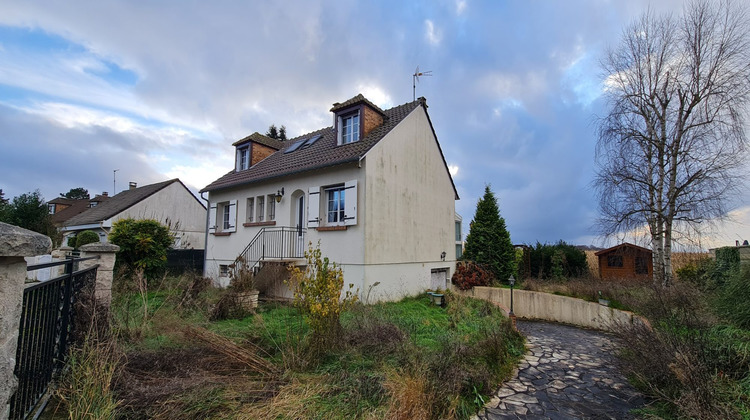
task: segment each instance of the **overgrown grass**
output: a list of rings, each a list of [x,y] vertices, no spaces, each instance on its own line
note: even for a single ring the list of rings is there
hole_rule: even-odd
[[[249,418],[334,419],[468,418],[473,415],[504,378],[508,376],[524,351],[522,337],[513,330],[501,311],[489,303],[448,294],[447,308],[433,306],[426,296],[411,297],[398,302],[369,305],[356,305],[341,315],[342,335],[338,344],[319,357],[312,357],[309,351],[309,329],[302,314],[294,307],[278,304],[264,304],[253,314],[242,319],[210,321],[211,305],[221,298],[221,292],[207,288],[188,299],[193,303],[185,304],[184,285],[194,281],[171,279],[153,290],[133,289],[123,291],[113,308],[125,334],[126,363],[115,382],[116,396],[123,401],[118,411],[121,418]],[[271,366],[264,375],[258,376],[258,368],[251,369],[229,356],[236,353],[262,357]],[[190,331],[198,328],[204,339],[196,340]],[[217,334],[232,342],[223,342],[209,334]],[[231,348],[231,355],[222,349]]]

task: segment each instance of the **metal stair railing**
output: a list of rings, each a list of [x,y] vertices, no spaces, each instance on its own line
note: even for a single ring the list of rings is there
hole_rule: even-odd
[[[252,269],[262,261],[270,258],[284,260],[282,259],[300,258],[304,258],[304,240],[306,229],[291,227],[265,227],[260,229],[254,237],[240,254],[235,261],[235,265],[245,263],[248,268]]]

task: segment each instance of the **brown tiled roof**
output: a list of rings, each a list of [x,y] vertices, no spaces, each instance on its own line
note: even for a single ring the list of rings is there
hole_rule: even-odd
[[[330,110],[330,112],[334,112],[362,102],[366,104],[375,110],[384,115],[385,115],[384,111],[374,104],[367,99],[360,93],[354,97],[342,103],[337,103],[333,104],[333,106]]]
[[[53,199],[48,201],[47,200],[47,204],[56,204],[73,205],[79,201],[80,200],[74,199],[72,199],[64,197],[57,197]]]
[[[49,203],[61,204],[60,203],[66,204],[70,203],[70,206],[53,214],[51,217],[53,224],[57,225],[61,225],[69,219],[89,209],[90,202],[95,201],[101,203],[109,199],[110,197],[98,195],[91,199],[68,199],[63,197],[59,197],[50,201]]]
[[[284,142],[284,148],[274,153],[247,170],[237,172],[233,170],[213,182],[200,191],[210,191],[312,170],[328,167],[358,160],[417,107],[425,103],[421,98],[416,101],[408,103],[383,111],[384,122],[359,141],[343,145],[337,145],[337,139],[333,127],[327,127]],[[323,136],[310,146],[288,153],[283,152],[298,141],[312,137],[319,134]],[[361,94],[345,103],[356,100],[365,99]]]
[[[257,132],[255,132],[248,136],[233,143],[232,146],[236,146],[252,141],[272,148],[278,150],[284,147],[285,143],[281,141],[268,137]]]
[[[64,226],[75,226],[96,223],[106,220],[118,214],[166,187],[175,182],[182,182],[176,178],[170,180],[123,191],[119,193],[98,205],[89,209],[63,223]]]

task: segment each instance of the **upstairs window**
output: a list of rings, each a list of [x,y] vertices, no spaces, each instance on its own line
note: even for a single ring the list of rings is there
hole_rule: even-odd
[[[249,146],[237,149],[236,166],[236,171],[245,170],[249,168],[250,158],[249,152],[250,152]]]
[[[359,112],[357,112],[340,117],[340,144],[346,144],[358,141],[360,132],[360,121]]]
[[[54,214],[55,212],[55,204],[48,204],[48,208],[49,214]]]

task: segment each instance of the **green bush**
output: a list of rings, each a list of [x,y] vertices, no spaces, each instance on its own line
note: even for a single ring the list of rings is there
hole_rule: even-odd
[[[91,243],[96,243],[100,241],[99,236],[96,232],[90,230],[86,230],[77,235],[75,239],[75,248],[79,248],[84,245]]]
[[[537,243],[534,247],[529,246],[530,273],[522,273],[526,276],[546,279],[551,278],[557,279],[583,276],[587,274],[589,269],[585,253],[573,246],[568,244],[561,240],[555,245]]]
[[[142,270],[147,279],[154,279],[163,274],[166,265],[167,251],[173,245],[173,238],[168,228],[155,220],[149,219],[139,220],[128,218],[114,222],[109,238],[111,243],[118,245],[120,249],[117,254],[116,270]]]
[[[712,276],[717,287],[721,287],[728,278],[738,273],[740,268],[740,258],[739,249],[735,247],[723,247],[715,250],[715,267]]]
[[[718,292],[718,296],[716,308],[718,315],[728,320],[738,327],[746,329],[750,329],[750,267],[744,267],[741,272],[737,272],[727,277],[721,288]]]

